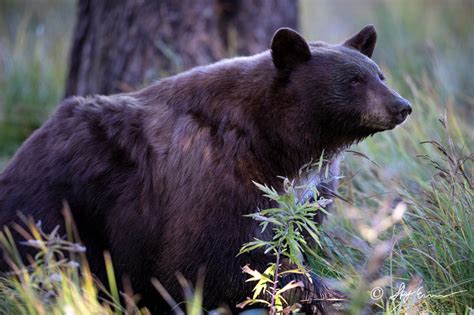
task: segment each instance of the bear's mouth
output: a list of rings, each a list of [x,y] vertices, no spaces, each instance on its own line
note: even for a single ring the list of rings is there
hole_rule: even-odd
[[[393,123],[388,124],[384,124],[379,122],[374,122],[372,123],[366,124],[367,127],[376,131],[382,131],[395,129],[394,128],[398,125]]]
[[[371,129],[375,131],[380,131],[391,130],[395,128],[399,123],[395,117],[390,117],[389,119],[385,119],[382,117],[371,117],[371,119],[366,119],[363,123],[364,126]]]
[[[385,120],[380,118],[376,119],[371,119],[371,121],[367,121],[365,122],[365,126],[372,129],[376,131],[380,131],[391,130],[400,125],[404,123],[407,119],[408,115],[406,115],[398,114],[398,115],[390,117],[390,120],[388,121]]]

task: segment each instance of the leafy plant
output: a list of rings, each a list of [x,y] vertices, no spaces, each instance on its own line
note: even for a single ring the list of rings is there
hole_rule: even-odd
[[[257,238],[243,245],[239,254],[247,253],[252,251],[263,250],[265,254],[273,255],[275,259],[263,273],[253,269],[249,266],[243,267],[243,271],[251,276],[247,281],[256,282],[253,291],[253,296],[238,305],[243,308],[248,305],[262,304],[269,308],[270,314],[289,313],[298,309],[299,305],[295,303],[290,305],[284,296],[288,291],[303,287],[303,282],[293,280],[282,285],[282,278],[291,274],[306,277],[309,283],[312,283],[310,271],[304,264],[304,252],[313,252],[308,244],[308,238],[320,246],[320,231],[313,218],[318,211],[324,211],[323,206],[328,204],[328,200],[320,197],[316,187],[310,183],[302,186],[296,186],[294,181],[283,177],[283,189],[281,193],[270,187],[257,183],[253,183],[265,194],[263,195],[276,203],[277,207],[261,210],[247,216],[259,222],[262,234],[268,229],[271,229],[272,240],[265,240]],[[304,167],[300,175],[322,172],[322,158],[318,163],[310,164]],[[286,259],[291,268],[282,269],[282,262]],[[310,189],[315,199],[306,198]]]

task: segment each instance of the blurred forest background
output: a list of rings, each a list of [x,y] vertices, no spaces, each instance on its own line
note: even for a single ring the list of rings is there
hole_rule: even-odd
[[[229,56],[256,53],[267,47],[274,28],[282,25],[295,26],[310,40],[322,40],[334,43],[340,41],[369,23],[376,25],[379,36],[374,59],[390,74],[390,79],[400,85],[402,94],[411,93],[409,85],[424,80],[430,80],[437,92],[445,99],[451,98],[464,118],[472,121],[474,117],[471,101],[474,95],[474,73],[472,66],[474,43],[474,0],[460,0],[379,1],[371,0],[301,0],[297,6],[286,0],[277,13],[274,5],[253,5],[251,1],[241,1],[251,13],[244,12],[234,19],[232,1],[222,0],[222,13],[213,8],[213,1],[195,1],[196,5],[177,16],[152,19],[154,15],[172,14],[186,6],[169,5],[169,11],[154,9],[138,11],[149,19],[141,24],[148,25],[146,37],[135,30],[128,31],[119,25],[115,33],[107,30],[107,20],[88,21],[97,31],[99,38],[88,39],[97,46],[104,46],[83,52],[79,39],[73,40],[77,7],[74,0],[0,0],[0,160],[0,168],[27,136],[41,124],[65,95],[96,93],[108,94],[136,89],[155,80],[184,70],[198,64],[204,64]],[[108,6],[81,1],[83,11],[99,11],[95,14],[81,13],[82,21],[87,18],[98,19],[104,10],[114,10],[113,18],[127,17],[116,12],[129,9],[119,1],[108,1]],[[121,62],[127,49],[139,52],[125,56],[142,60],[140,65],[128,65],[129,69],[116,70],[113,65]],[[135,39],[129,46],[113,54],[105,55],[102,51],[114,45],[124,45],[122,38]],[[151,36],[158,53],[145,51],[143,40]],[[234,27],[225,29],[226,34],[219,33],[221,25],[227,20],[236,19]],[[73,71],[82,66],[77,72],[92,72],[82,77]],[[66,92],[68,73],[70,81],[90,81],[90,83],[70,82]],[[218,13],[222,16],[214,22],[209,16]],[[140,7],[140,1],[127,1],[134,7]],[[415,115],[422,116],[422,109],[418,110],[415,103]],[[416,122],[412,119],[407,124],[407,128]],[[70,51],[73,44],[77,46],[75,52]],[[177,25],[185,25],[177,30],[172,29]],[[200,25],[201,20],[211,23]],[[292,12],[293,5],[299,12]],[[113,82],[118,76],[121,82]],[[269,4],[275,1],[261,1]]]
[[[275,26],[294,25],[309,39],[337,43],[369,24],[374,24],[379,34],[374,57],[386,74],[389,84],[413,103],[413,113],[405,124],[393,131],[378,134],[352,149],[359,153],[347,152],[343,165],[344,177],[341,182],[341,194],[351,200],[349,204],[337,201],[336,211],[327,223],[324,254],[336,271],[327,275],[346,279],[343,285],[355,290],[365,286],[364,270],[383,244],[391,244],[376,273],[394,293],[400,282],[422,286],[427,291],[442,297],[415,301],[410,307],[460,313],[473,306],[474,260],[472,169],[474,134],[474,2],[470,0],[385,0],[301,0],[297,3],[292,1],[241,1],[240,11],[235,11],[234,1],[222,1],[222,6],[216,9],[212,1],[190,1],[182,15],[174,16],[176,6],[169,0],[169,10],[153,21],[153,8],[143,10],[151,29],[139,29],[116,22],[118,30],[114,32],[105,31],[107,18],[102,15],[107,10],[115,10],[117,18],[133,9],[119,6],[120,1],[108,1],[110,8],[93,1],[77,12],[76,2],[63,0],[0,0],[0,170],[27,136],[39,127],[65,95],[130,91],[161,77],[177,73],[197,64],[204,64],[224,57],[258,52],[267,47]],[[407,201],[408,207],[402,222],[381,228],[380,224],[400,197]],[[81,37],[81,20],[74,31],[77,14],[97,31]],[[362,296],[352,307],[363,309],[368,296]],[[124,65],[122,51],[131,55],[124,55],[134,62]],[[132,46],[124,38],[140,37]],[[139,1],[123,1],[135,8]],[[217,12],[221,18],[213,20]],[[116,51],[113,45],[122,47]]]
[[[127,17],[116,12],[129,10],[119,2],[107,1],[112,8],[94,3],[83,5],[82,11],[98,11],[94,14],[81,13],[82,21],[92,17],[95,21],[83,21],[96,28],[99,38],[88,39],[96,46],[103,46],[84,53],[80,40],[73,36],[77,7],[74,0],[0,0],[0,168],[26,137],[41,124],[65,95],[96,93],[107,94],[135,89],[161,77],[179,72],[198,64],[204,64],[229,56],[255,53],[267,47],[274,28],[282,25],[295,26],[309,39],[339,42],[368,23],[376,24],[379,37],[374,59],[390,74],[390,79],[400,85],[402,94],[411,93],[409,84],[429,80],[444,100],[451,99],[463,118],[471,121],[474,117],[471,101],[474,94],[474,73],[472,66],[474,43],[473,18],[474,0],[417,0],[380,1],[374,0],[301,0],[298,6],[289,0],[282,1],[278,13],[272,5],[253,5],[251,1],[242,1],[249,11],[234,17],[232,1],[222,0],[221,12],[216,12],[212,1],[195,1],[195,6],[175,17],[161,17],[188,6],[169,5],[169,11],[154,8],[137,13],[146,15],[146,37],[137,30],[126,31],[126,25],[113,26],[119,30],[114,33],[107,30],[107,21],[100,20],[103,10],[114,10],[113,18]],[[117,49],[115,54],[104,55],[103,51],[113,46],[125,45],[122,38],[136,38],[130,48]],[[118,55],[128,50],[139,51],[134,55],[125,55],[141,65],[122,66],[122,70],[116,70],[125,57]],[[150,37],[158,52],[148,52],[143,41]],[[234,27],[225,29],[226,33],[222,35],[221,24],[231,19],[235,20]],[[140,7],[140,1],[127,1],[135,7]],[[222,14],[215,22],[208,15]],[[415,103],[415,115],[422,116],[423,109],[417,110]],[[416,123],[412,118],[406,128]],[[213,23],[201,25],[200,20]],[[153,14],[163,15],[153,20]],[[80,77],[79,71],[89,73]],[[79,24],[76,36],[81,35]],[[175,31],[176,25],[184,25]],[[74,43],[76,51],[70,51]],[[275,1],[261,1],[268,4]],[[299,11],[292,13],[292,7]]]

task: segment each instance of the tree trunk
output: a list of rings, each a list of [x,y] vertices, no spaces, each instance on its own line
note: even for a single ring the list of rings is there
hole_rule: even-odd
[[[229,56],[254,54],[267,48],[272,35],[278,27],[285,26],[295,28],[297,24],[297,4],[296,0],[127,0],[78,0],[78,14],[70,57],[70,66],[65,96],[96,94],[109,94],[133,90],[153,80],[171,75],[198,65],[203,65]]]

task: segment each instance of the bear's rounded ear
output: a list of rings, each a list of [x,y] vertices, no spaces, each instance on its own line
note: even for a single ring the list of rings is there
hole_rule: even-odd
[[[343,42],[343,45],[347,47],[353,48],[359,51],[363,54],[370,58],[372,55],[376,44],[377,34],[374,25],[367,25],[359,32],[355,34]]]
[[[289,28],[280,28],[275,33],[272,39],[271,46],[271,53],[274,65],[279,69],[290,69],[299,64],[308,61],[311,57],[311,52],[308,44],[304,38],[297,32]]]

